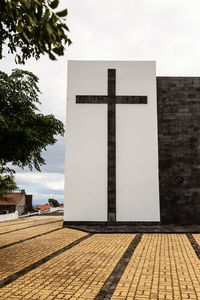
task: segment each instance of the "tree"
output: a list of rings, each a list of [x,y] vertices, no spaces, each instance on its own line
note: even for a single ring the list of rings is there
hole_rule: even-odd
[[[64,54],[65,45],[71,45],[71,40],[66,36],[69,30],[67,26],[64,22],[64,19],[67,15],[67,9],[55,12],[59,4],[59,0],[0,0],[0,60],[2,57],[3,46],[6,42],[10,53],[16,53],[15,59],[17,63],[24,63],[28,58],[33,57],[37,59],[43,54],[47,53],[50,59],[55,60],[57,55],[59,56]]]
[[[18,188],[14,180],[14,176],[12,175],[7,175],[3,176],[0,176],[0,196],[3,196],[1,195],[14,191],[12,190],[16,190]]]
[[[55,207],[61,206],[60,205],[60,203],[55,199],[49,198],[48,201],[49,205]]]
[[[39,171],[41,165],[45,163],[41,155],[42,149],[46,149],[46,146],[56,142],[54,135],[59,134],[64,135],[64,129],[63,124],[52,115],[45,116],[36,112],[37,110],[36,104],[40,102],[38,98],[39,90],[37,86],[38,78],[31,73],[25,71],[15,70],[10,76],[0,71],[0,187],[0,191],[13,191],[16,187],[13,176],[14,170],[5,166],[9,162],[20,167],[28,166],[31,170],[34,166]],[[15,62],[24,64],[27,59],[31,57],[39,59],[41,55],[47,53],[52,61],[58,56],[64,55],[65,44],[70,45],[71,41],[67,35],[69,30],[64,22],[67,15],[67,10],[56,11],[59,4],[59,0],[0,0],[0,60],[3,56],[3,46],[7,43],[8,52],[15,53]],[[3,175],[3,173],[10,173],[11,175]]]
[[[64,126],[62,122],[58,120],[52,115],[44,115],[38,112],[39,96],[40,91],[37,85],[39,79],[31,72],[15,69],[9,77],[5,72],[0,72],[0,152],[0,163],[2,171],[10,172],[11,170],[5,166],[10,162],[14,165],[21,167],[27,166],[32,170],[34,166],[39,171],[41,165],[45,164],[45,162],[41,155],[43,149],[46,149],[47,145],[53,145],[56,141],[56,135],[64,135]]]

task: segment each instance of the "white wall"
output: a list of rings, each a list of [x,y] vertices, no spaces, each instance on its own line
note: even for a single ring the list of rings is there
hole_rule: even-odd
[[[64,207],[50,207],[50,214],[51,212],[60,211],[64,211]]]
[[[16,211],[13,213],[11,213],[0,215],[0,222],[6,221],[14,219],[18,219],[18,212]]]
[[[99,68],[99,63],[94,63],[69,61],[68,66],[68,87],[67,110],[66,137],[66,167],[65,176],[66,180],[65,191],[65,207],[64,220],[73,221],[107,221],[107,112],[107,104],[76,104],[75,99],[76,95],[101,95],[107,93],[107,77],[105,68]]]
[[[116,187],[117,193],[117,221],[160,221],[159,198],[158,165],[157,109],[156,92],[156,75],[155,62],[125,62],[117,69],[116,90],[116,95],[144,95],[148,96],[148,104],[122,104],[117,105],[116,124],[116,165],[117,183]]]
[[[156,96],[156,85],[155,62],[95,61],[68,61],[68,87],[67,110],[66,143],[65,200],[64,221],[107,221],[107,104],[75,104],[75,95],[107,95],[107,68],[116,68],[116,95],[148,95],[148,104],[117,104],[116,115],[116,128],[117,194],[117,221],[160,221],[159,208],[158,170],[157,127]]]

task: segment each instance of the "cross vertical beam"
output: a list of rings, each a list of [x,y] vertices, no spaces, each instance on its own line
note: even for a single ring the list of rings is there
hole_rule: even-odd
[[[108,185],[107,189],[108,197],[108,221],[116,221],[116,70],[114,69],[108,69],[108,134],[108,170]]]

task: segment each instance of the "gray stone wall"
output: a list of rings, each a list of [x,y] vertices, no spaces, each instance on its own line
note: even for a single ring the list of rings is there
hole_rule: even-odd
[[[25,212],[26,198],[25,194],[24,194],[20,201],[17,203],[16,208],[16,212],[17,210],[19,215],[20,215],[24,213]]]
[[[200,224],[200,78],[188,77],[157,77],[158,116],[159,152],[159,169],[160,191],[161,221],[164,225],[166,223],[187,224]]]

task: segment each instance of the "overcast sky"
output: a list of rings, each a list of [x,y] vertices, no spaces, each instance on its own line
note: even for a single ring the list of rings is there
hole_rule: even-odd
[[[9,73],[16,67],[31,71],[39,77],[40,81],[39,85],[42,93],[41,100],[42,104],[40,108],[44,114],[53,114],[65,123],[67,76],[67,59],[88,60],[157,60],[157,76],[200,76],[200,0],[89,0],[61,0],[60,8],[68,8],[68,15],[66,22],[70,30],[69,36],[73,43],[66,51],[65,56],[52,63],[47,57],[42,57],[39,61],[29,60],[24,67],[15,65],[13,56],[7,55],[0,63],[0,70]],[[34,204],[46,203],[50,197],[63,202],[64,198],[64,163],[65,143],[64,138],[58,138],[57,144],[48,148],[44,155],[46,163],[41,172],[32,172],[27,169],[23,171],[17,169],[16,180],[20,189],[25,189],[27,193],[33,194]]]

